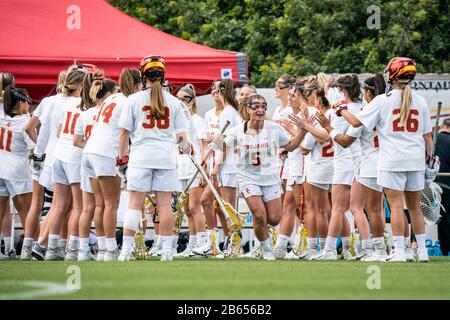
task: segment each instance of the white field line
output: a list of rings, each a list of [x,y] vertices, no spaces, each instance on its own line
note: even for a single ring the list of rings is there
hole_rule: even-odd
[[[55,295],[61,295],[73,293],[77,289],[70,289],[64,284],[54,282],[40,281],[11,280],[0,280],[0,300],[30,299],[44,296]],[[17,292],[4,293],[2,289],[3,286],[12,286],[23,286],[35,288],[37,290]]]

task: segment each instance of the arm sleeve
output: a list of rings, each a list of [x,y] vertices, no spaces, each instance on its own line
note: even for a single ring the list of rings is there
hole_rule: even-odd
[[[349,126],[348,131],[347,129],[346,135],[356,138],[359,138],[361,135],[364,129],[364,127],[363,126],[356,128]]]
[[[303,141],[302,146],[303,148],[308,150],[312,150],[316,142],[316,141],[312,134],[308,132],[305,136],[305,137]]]
[[[381,110],[381,102],[383,95],[375,97],[363,110],[362,110],[356,114],[356,117],[364,126],[365,127],[369,129],[373,129],[377,125],[379,118],[379,117]]]
[[[279,146],[282,147],[289,143],[290,139],[288,135],[287,135],[285,131],[280,125],[276,124],[276,127],[278,131],[278,138]]]
[[[40,128],[39,134],[37,140],[34,150],[34,154],[38,156],[42,156],[45,152],[48,142],[50,133],[50,129],[48,125],[47,124],[43,124]]]

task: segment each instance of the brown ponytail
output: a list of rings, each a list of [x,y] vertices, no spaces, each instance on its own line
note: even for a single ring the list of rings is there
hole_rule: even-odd
[[[95,80],[94,81],[90,89],[90,97],[93,102],[98,105],[103,101],[107,93],[111,92],[112,93],[115,89],[117,85],[114,81],[108,78],[103,78]]]
[[[62,88],[62,92],[65,96],[69,96],[81,86],[83,82],[83,78],[85,74],[85,73],[79,70],[72,70],[67,76],[67,77]]]
[[[61,70],[58,76],[58,81],[56,89],[56,91],[58,94],[63,93],[64,84],[67,78],[67,71],[65,70]]]
[[[154,81],[150,81],[150,113],[153,118],[159,119],[163,118],[165,114],[165,110],[163,92],[163,88],[160,79],[158,79]]]
[[[124,68],[121,73],[119,81],[120,89],[123,94],[128,97],[130,95],[136,92],[135,87],[135,86],[141,82],[141,79],[139,70],[135,68]]]
[[[223,96],[225,104],[227,105],[231,105],[234,109],[238,110],[239,105],[235,95],[235,88],[233,80],[227,78],[222,80],[221,80],[219,84],[219,91],[222,96]]]
[[[90,95],[90,90],[93,83],[96,78],[102,78],[103,74],[100,70],[96,70],[94,73],[84,73],[83,84],[81,95],[82,100],[81,101],[80,108],[84,111],[95,106],[95,104]]]
[[[353,102],[361,102],[361,92],[360,83],[358,78],[356,74],[348,74],[344,75],[338,76],[334,82],[334,84],[342,90],[346,92],[352,103]]]

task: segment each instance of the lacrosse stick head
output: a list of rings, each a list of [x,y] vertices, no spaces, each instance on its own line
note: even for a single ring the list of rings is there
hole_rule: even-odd
[[[271,225],[269,225],[269,235],[270,233],[272,247],[274,247],[276,243],[278,235],[278,233],[276,229]]]
[[[440,215],[441,197],[442,191],[441,187],[437,184],[432,181],[429,185],[425,185],[424,189],[420,195],[420,207],[422,212],[424,216],[424,220],[427,225],[435,225],[439,220],[441,216]]]
[[[141,230],[137,231],[135,235],[134,240],[133,254],[136,260],[145,260],[149,254],[146,246],[145,244],[144,235]]]
[[[297,256],[306,251],[307,247],[307,232],[306,228],[302,222],[297,229],[297,233],[296,242],[294,246],[294,252]]]

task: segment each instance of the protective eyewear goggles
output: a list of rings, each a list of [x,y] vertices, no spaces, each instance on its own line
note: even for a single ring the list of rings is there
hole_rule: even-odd
[[[267,104],[265,103],[260,103],[254,102],[256,103],[251,103],[247,105],[247,107],[253,110],[262,109],[267,110]]]
[[[189,104],[191,101],[192,103],[193,97],[189,96],[181,96],[183,97],[178,97],[179,100],[186,103],[187,104]]]

